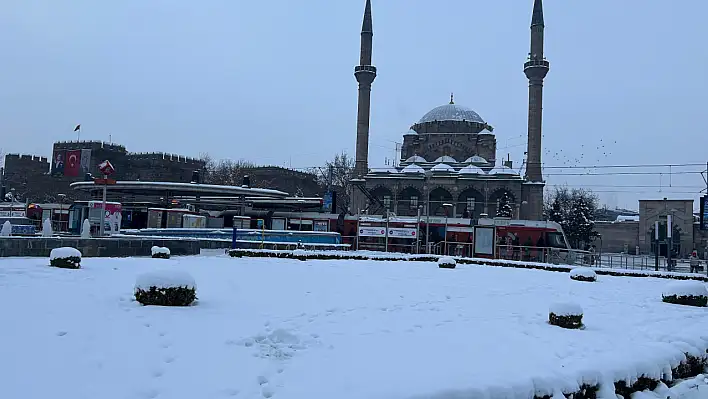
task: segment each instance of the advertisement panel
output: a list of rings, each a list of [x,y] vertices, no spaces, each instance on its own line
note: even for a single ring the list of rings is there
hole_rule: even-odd
[[[364,237],[385,237],[386,235],[386,229],[383,227],[359,227],[358,234],[359,236]]]
[[[88,207],[89,209],[89,217],[90,223],[95,224],[99,224],[101,216],[102,201],[89,201]],[[110,221],[110,217],[117,213],[120,213],[122,210],[122,204],[115,202],[107,202],[105,210],[104,221]]]
[[[702,230],[708,230],[708,195],[702,197],[701,201],[700,210],[700,226]]]
[[[494,227],[477,226],[475,227],[474,244],[474,255],[476,256],[480,255],[487,256],[494,256],[495,231]]]
[[[388,228],[388,236],[394,238],[404,238],[415,239],[418,231],[414,228]]]

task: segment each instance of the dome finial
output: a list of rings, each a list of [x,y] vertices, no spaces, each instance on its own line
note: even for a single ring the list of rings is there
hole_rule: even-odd
[[[451,92],[450,101],[449,105],[450,104],[454,104],[454,93]]]

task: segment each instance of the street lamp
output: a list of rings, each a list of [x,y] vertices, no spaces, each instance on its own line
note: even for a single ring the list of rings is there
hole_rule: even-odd
[[[419,254],[420,252],[420,240],[421,242],[420,233],[420,229],[421,215],[423,207],[423,205],[419,204],[417,208],[417,214],[416,235],[416,253]]]
[[[448,210],[452,208],[453,206],[452,204],[448,203],[443,203],[443,206],[445,210],[445,219],[444,240],[444,247],[445,255],[448,255],[447,241],[448,223]]]

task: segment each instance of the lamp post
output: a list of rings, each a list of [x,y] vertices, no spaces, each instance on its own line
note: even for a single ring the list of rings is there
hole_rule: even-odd
[[[420,254],[420,240],[421,242],[420,233],[420,228],[421,216],[423,205],[418,205],[417,210],[417,214],[416,235],[416,254]]]
[[[448,255],[447,241],[448,225],[448,210],[452,208],[453,205],[449,203],[443,203],[443,207],[445,210],[445,218],[444,239],[444,255]]]
[[[655,232],[654,236],[655,242],[655,271],[659,272],[659,220],[655,221]]]

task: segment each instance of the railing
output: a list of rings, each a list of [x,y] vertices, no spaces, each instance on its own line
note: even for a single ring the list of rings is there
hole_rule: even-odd
[[[503,244],[497,245],[495,258],[509,260],[555,264],[580,265],[590,266],[595,263],[597,255],[591,252],[571,249],[531,246],[516,246]]]

